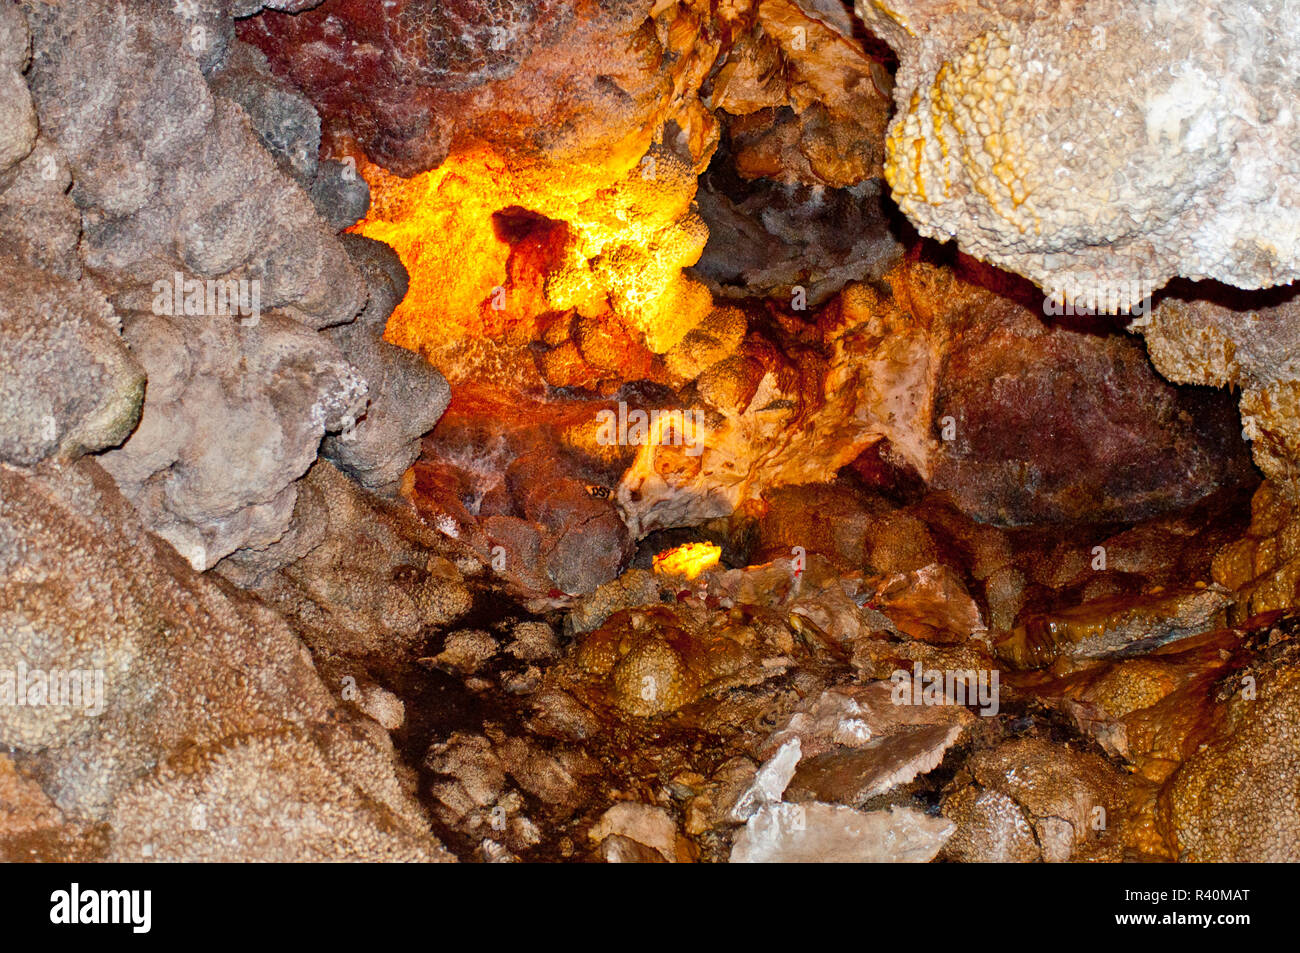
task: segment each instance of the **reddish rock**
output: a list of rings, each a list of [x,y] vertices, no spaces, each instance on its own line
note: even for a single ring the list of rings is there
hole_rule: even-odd
[[[611,3],[508,0],[464,0],[435,4],[413,0],[379,4],[366,0],[331,0],[296,16],[269,12],[240,23],[238,36],[264,50],[277,73],[287,77],[314,101],[327,123],[351,132],[374,159],[392,171],[408,176],[438,166],[452,147],[487,140],[524,155],[594,153],[653,126],[670,93],[669,77],[646,3],[628,0]]]
[[[933,413],[940,431],[950,416],[952,440],[945,440],[936,460],[930,486],[953,493],[964,510],[981,520],[1007,525],[1060,521],[1096,522],[1139,519],[1193,503],[1222,486],[1240,482],[1250,473],[1237,416],[1227,395],[1206,390],[1176,389],[1157,376],[1139,345],[1127,337],[1085,333],[1043,325],[1025,313],[1007,314],[1000,327],[971,328],[948,356]]]

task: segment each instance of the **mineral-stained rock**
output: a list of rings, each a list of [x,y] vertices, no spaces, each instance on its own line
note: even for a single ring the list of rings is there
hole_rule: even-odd
[[[496,727],[488,726],[482,735],[457,731],[428,748],[424,766],[440,776],[431,786],[437,816],[472,838],[490,836],[516,851],[535,846],[542,837],[535,822],[525,812],[524,796],[510,782],[542,801],[562,818],[571,814],[580,789],[576,775],[592,770],[582,757],[563,750],[551,755],[523,739],[509,739]]]
[[[802,0],[761,0],[747,10],[755,19],[747,32],[730,27],[738,35],[712,82],[709,105],[722,112],[736,168],[743,176],[842,188],[856,185],[879,175],[883,134],[888,114],[887,97],[880,87],[888,72],[858,43],[837,4],[819,4]]]
[[[1126,802],[1126,778],[1099,756],[1074,752],[1038,738],[1024,738],[972,756],[969,766],[976,782],[974,796],[959,789],[945,801],[944,814],[974,828],[954,834],[954,856],[968,860],[1023,859],[1031,850],[1025,827],[1030,826],[1043,861],[1060,862],[1113,847]],[[982,792],[992,790],[1003,797],[982,797]]]
[[[1155,368],[1175,382],[1239,389],[1242,433],[1252,444],[1254,459],[1262,471],[1291,499],[1300,499],[1300,432],[1296,425],[1300,387],[1293,367],[1300,343],[1297,321],[1300,316],[1300,301],[1291,289],[1265,294],[1232,294],[1230,289],[1180,286],[1154,308],[1149,325],[1142,329]]]
[[[944,366],[934,409],[944,443],[932,470],[931,487],[951,491],[969,515],[1001,525],[1049,521],[1139,519],[1192,503],[1215,488],[1244,479],[1248,466],[1241,451],[1238,422],[1224,394],[1173,389],[1154,374],[1140,348],[1122,336],[1099,337],[1061,329],[1048,330],[1022,312],[997,331],[962,340]]]
[[[1274,30],[1273,23],[1298,13],[1291,1],[1267,9],[1226,0],[1211,2],[1062,3],[1049,10],[1027,0],[998,0],[976,4],[929,0],[857,0],[856,10],[869,28],[891,44],[901,59],[894,92],[898,112],[889,129],[886,172],[900,207],[928,237],[957,239],[964,251],[1031,278],[1051,293],[1116,292],[1120,308],[1136,303],[1175,276],[1213,278],[1245,288],[1262,288],[1300,278],[1300,209],[1293,198],[1300,174],[1293,110],[1300,46],[1294,32]]]
[[[1250,527],[1243,536],[1224,547],[1214,558],[1213,573],[1215,582],[1238,593],[1238,602],[1233,611],[1234,619],[1245,619],[1258,614],[1300,605],[1300,531],[1300,521],[1296,520],[1295,506],[1284,492],[1270,480],[1259,487],[1251,501],[1252,517]]]
[[[674,711],[700,698],[703,683],[711,673],[700,649],[682,629],[667,628],[672,616],[665,611],[669,619],[642,625],[647,631],[639,636],[635,630],[640,616],[616,617],[604,627],[586,636],[581,644],[578,657],[579,665],[588,673],[609,678],[611,699],[619,708],[631,714],[646,717]]]
[[[543,556],[548,574],[562,591],[573,593],[584,593],[613,578],[630,554],[630,542],[624,526],[610,501],[592,496],[581,481],[570,476],[549,457],[535,453],[519,457],[507,470],[506,481],[524,516],[544,529],[548,537],[543,544]]]
[[[107,855],[116,859],[445,859],[399,775],[387,736],[372,722],[348,723],[313,669],[309,655],[284,619],[250,597],[194,572],[170,547],[146,531],[111,479],[96,463],[85,459],[63,468],[47,462],[28,474],[0,465],[0,648],[6,693],[18,690],[13,660],[26,660],[26,705],[0,705],[0,743],[25,753],[30,774],[71,822],[107,824]],[[73,671],[88,673],[79,692],[39,701],[33,693],[37,668],[47,689]]]
[[[1227,620],[1227,611],[1235,600],[1219,586],[1208,586],[1200,589],[1157,593],[1139,598],[1117,597],[1086,603],[1054,613],[1030,615],[1005,639],[996,646],[999,656],[1022,668],[1049,664],[1058,657],[1097,658],[1138,654],[1171,642],[1221,627]]]
[[[0,857],[8,861],[30,859],[8,854],[8,840],[35,832],[59,827],[63,821],[61,813],[48,798],[38,784],[21,774],[8,755],[0,755]]]
[[[410,1],[378,7],[358,0],[332,0],[296,16],[265,15],[243,23],[240,34],[266,51],[273,66],[311,96],[332,127],[325,136],[334,154],[358,161],[375,199],[360,232],[393,245],[413,275],[411,291],[390,322],[389,341],[427,355],[455,383],[496,373],[503,362],[534,393],[546,384],[598,388],[604,380],[633,378],[633,368],[666,351],[709,312],[709,294],[702,284],[680,273],[698,259],[708,231],[690,206],[697,177],[717,141],[716,123],[699,102],[699,91],[722,42],[709,23],[710,11],[685,4],[654,8],[644,2],[518,3],[476,1],[435,8]],[[573,310],[604,333],[563,340],[546,338],[547,322],[568,322]],[[535,357],[521,346],[545,340],[548,347]]]
[[[783,568],[762,567],[751,573],[739,570],[699,578],[697,593],[679,592],[677,600],[666,605],[658,601],[611,615],[600,627],[580,638],[574,660],[582,678],[598,689],[599,696],[619,712],[641,718],[661,716],[700,702],[703,710],[725,720],[729,716],[717,702],[733,687],[760,685],[782,675],[791,666],[796,647],[792,626],[796,625],[787,601],[784,613],[772,607],[786,602],[779,595],[764,593],[763,576],[791,579],[787,563]],[[807,638],[798,651],[814,665],[834,658],[839,648],[827,633],[814,634],[811,623],[804,623]],[[756,577],[746,581],[759,592],[725,595],[725,587],[747,574]],[[724,614],[708,610],[707,605],[722,604],[733,610]]]
[[[1286,640],[1223,680],[1216,705],[1204,722],[1212,735],[1183,765],[1161,794],[1162,818],[1182,858],[1210,862],[1293,861],[1300,859],[1300,786],[1300,733],[1295,722],[1300,699],[1300,674],[1294,642]]]
[[[380,499],[368,494],[326,461],[318,461],[301,484],[300,500],[309,508],[302,521],[311,529],[305,556],[271,574],[257,573],[261,564],[251,552],[231,565],[222,564],[223,571],[246,584],[256,584],[262,596],[295,621],[315,652],[332,657],[355,658],[419,650],[426,627],[446,625],[469,609],[470,597],[461,574],[448,557],[457,555],[442,536],[427,527],[405,502]]]
[[[711,313],[711,297],[703,284],[681,273],[700,258],[708,230],[691,205],[697,182],[693,168],[668,148],[656,147],[641,156],[603,156],[601,162],[567,163],[509,160],[488,152],[457,153],[435,171],[403,180],[365,162],[359,167],[372,187],[373,207],[357,231],[393,246],[412,275],[411,290],[390,321],[387,340],[428,356],[456,384],[501,373],[492,367],[493,358],[520,361],[509,349],[533,342],[564,351],[563,359],[543,356],[541,364],[557,385],[593,384],[586,372],[622,383],[641,364],[640,377],[651,377],[652,355],[665,352]],[[568,342],[548,331],[569,328],[574,312],[587,324]],[[533,382],[520,381],[519,390],[539,392],[543,381],[531,366]],[[429,233],[444,236],[437,244],[426,240]],[[510,378],[525,373],[512,367]]]
[[[466,674],[475,672],[497,653],[498,647],[496,640],[486,631],[475,629],[464,629],[451,632],[445,638],[443,651],[437,656],[431,659],[430,663],[439,667]]]
[[[632,540],[608,492],[612,466],[600,457],[607,448],[574,447],[569,431],[590,431],[600,403],[580,401],[563,404],[501,402],[500,395],[481,403],[482,388],[462,387],[446,417],[425,440],[423,458],[407,473],[402,489],[432,528],[465,544],[522,598],[530,602],[586,593],[613,579],[632,554]]]
[[[862,570],[868,567],[883,573],[911,573],[939,560],[935,541],[926,523],[880,498],[841,483],[815,484],[773,488],[763,494],[767,508],[759,522],[759,542],[754,561],[791,554],[794,546],[802,546],[807,553],[817,553],[844,570]]]
[[[956,823],[956,830],[943,849],[943,858],[954,861],[982,863],[1033,862],[1042,857],[1032,828],[1023,810],[1014,800],[998,791],[971,787],[962,788],[943,803],[944,814]]]
[[[934,725],[898,731],[886,740],[880,739],[860,748],[846,748],[830,751],[802,762],[785,794],[787,800],[831,802],[857,807],[937,767],[949,746],[954,743],[960,731],[957,726]]]
[[[1215,703],[1211,697],[1224,672],[1241,666],[1252,648],[1244,630],[1222,629],[1173,642],[1137,657],[1074,662],[1062,673],[1037,672],[1031,675],[1009,675],[1012,692],[1029,691],[1042,703],[1061,710],[1111,755],[1134,765],[1141,776],[1162,784],[1209,737],[1215,726]],[[1256,635],[1271,630],[1270,615],[1255,621]]]
[[[364,0],[329,0],[312,10],[292,16],[270,13],[242,23],[239,36],[265,50],[275,68],[308,94],[328,120],[350,131],[383,166],[406,176],[438,166],[452,149],[483,141],[527,154],[575,155],[623,148],[625,139],[640,140],[643,150],[659,114],[666,112],[671,98],[670,73],[645,3],[624,0],[614,3],[525,3],[491,0],[435,5],[409,0],[381,7]]]
[[[966,514],[997,525],[1136,519],[1190,504],[1218,489],[1245,481],[1250,475],[1228,395],[1180,392],[1154,374],[1137,343],[1120,335],[1050,325],[1016,296],[997,292],[978,271],[943,268],[924,262],[905,262],[885,275],[886,287],[853,285],[818,315],[814,332],[805,325],[752,329],[737,353],[759,360],[764,373],[747,408],[707,414],[700,429],[703,449],[689,457],[681,446],[644,444],[620,482],[617,499],[634,535],[721,516],[779,486],[822,482],[885,439],[891,456],[934,488],[947,491]]]
[[[622,834],[610,834],[601,840],[594,855],[601,861],[607,863],[663,863],[668,862],[662,853]]]
[[[949,567],[935,563],[910,573],[895,574],[884,579],[874,600],[880,604],[882,612],[903,632],[913,638],[936,643],[962,642],[973,636],[981,636],[987,631],[978,607],[967,592],[959,576]]]
[[[783,791],[785,800],[832,802],[857,807],[935,768],[975,718],[961,705],[924,706],[898,703],[888,682],[872,682],[865,686],[833,688],[804,703],[779,724],[759,750],[764,753],[800,741],[804,755]]]
[[[506,650],[509,654],[522,660],[537,661],[555,658],[559,653],[559,646],[555,631],[546,623],[540,620],[531,620],[518,623],[511,628],[511,641]]]

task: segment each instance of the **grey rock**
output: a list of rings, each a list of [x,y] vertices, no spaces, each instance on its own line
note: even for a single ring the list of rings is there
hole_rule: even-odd
[[[7,290],[0,304],[0,461],[29,466],[55,453],[68,457],[117,445],[128,436],[139,417],[145,382],[143,371],[120,336],[117,317],[102,297],[90,287],[44,272],[0,261],[0,285]]]
[[[81,277],[81,268],[76,252],[81,233],[81,215],[68,194],[72,182],[67,160],[48,139],[39,138],[26,158],[5,173],[0,173],[0,253],[16,261],[71,279]]]
[[[334,344],[315,331],[354,319],[366,298],[360,275],[301,187],[283,173],[258,139],[242,107],[210,91],[190,42],[186,16],[227,18],[223,3],[164,5],[97,0],[73,5],[25,4],[34,39],[29,78],[43,132],[66,160],[74,185],[70,194],[82,216],[81,264],[126,321],[126,335],[151,377],[142,424],[126,447],[104,461],[148,522],[201,569],[244,547],[264,551],[287,534],[301,544],[293,525],[298,480],[313,461],[323,434],[350,426],[365,407],[365,383]],[[170,289],[179,281],[206,291],[177,311]],[[242,282],[242,308],[231,308],[223,296]],[[285,546],[279,554],[292,559],[296,546]]]
[[[365,278],[371,294],[366,309],[356,322],[325,332],[368,383],[369,404],[354,428],[326,439],[320,452],[367,488],[392,488],[420,454],[419,438],[435,426],[450,402],[450,389],[444,377],[421,356],[381,340],[388,317],[405,292],[407,281],[405,270],[391,247],[361,236],[344,236],[344,244]]]
[[[264,55],[254,47],[237,42],[222,69],[209,77],[209,85],[214,93],[236,102],[246,113],[259,140],[283,169],[306,188],[317,175],[321,133],[320,119],[312,103],[289,83],[272,75]]]
[[[253,327],[231,318],[218,321],[137,314],[127,318],[125,334],[150,376],[150,392],[138,430],[122,448],[104,456],[104,463],[153,528],[201,570],[239,549],[267,547],[290,530],[299,479],[312,464],[325,431],[345,429],[364,410],[367,385],[327,338],[284,316],[267,314]]]
[[[329,228],[319,220],[308,196],[280,170],[258,141],[242,108],[212,95],[194,59],[187,53],[181,24],[170,13],[113,0],[95,0],[74,5],[27,4],[34,54],[29,79],[42,129],[67,154],[75,184],[71,195],[84,215],[83,263],[121,310],[151,311],[155,281],[170,281],[178,270],[190,277],[258,279],[263,309],[282,308],[313,328],[351,321],[365,301],[360,277]]]
[[[0,172],[6,171],[30,152],[36,140],[38,128],[36,115],[22,73],[29,59],[30,38],[23,12],[11,4],[6,4],[0,11]]]
[[[367,214],[370,202],[370,187],[351,164],[330,160],[324,160],[319,163],[316,176],[311,184],[309,193],[318,213],[333,229],[341,230],[354,224]]]
[[[205,75],[213,73],[224,65],[235,42],[234,19],[229,10],[231,0],[146,0],[160,10],[166,11],[176,18],[182,29],[186,46],[197,62]]]

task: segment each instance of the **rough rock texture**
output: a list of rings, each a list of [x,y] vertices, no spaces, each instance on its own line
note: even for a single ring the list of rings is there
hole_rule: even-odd
[[[626,380],[649,376],[653,355],[665,353],[710,314],[711,298],[703,284],[682,274],[682,269],[698,261],[708,231],[691,206],[696,187],[695,170],[670,150],[658,147],[645,156],[607,157],[603,163],[567,164],[498,158],[494,153],[458,153],[436,170],[404,181],[364,163],[361,168],[373,188],[374,206],[359,231],[394,247],[412,276],[410,291],[389,322],[388,340],[426,355],[456,383],[491,375],[518,390],[540,395],[545,386],[525,345],[542,345],[562,353],[576,351],[596,371],[590,381],[557,377],[554,355],[539,362],[548,382],[560,387],[581,383],[591,390],[602,379]],[[431,233],[444,236],[437,244],[426,240]]]
[[[114,0],[75,4],[26,4],[33,33],[33,61],[28,77],[42,129],[67,153],[75,184],[72,195],[82,212],[85,229],[81,254],[89,274],[111,290],[110,298],[120,310],[152,311],[154,280],[172,280],[175,270],[199,278],[259,278],[262,309],[282,308],[311,328],[351,321],[365,301],[360,279],[341,247],[317,217],[307,196],[280,174],[253,134],[245,113],[228,100],[213,96],[184,42],[182,31],[163,4],[130,5]],[[100,96],[86,97],[84,89],[100,89]]]
[[[49,139],[39,138],[28,156],[8,171],[0,174],[0,252],[16,262],[72,280],[81,277],[81,266],[75,252],[81,235],[81,216],[68,193],[71,183],[71,176],[66,157]]]
[[[37,138],[37,118],[21,71],[28,68],[31,39],[22,9],[7,3],[0,11],[0,85],[6,86],[0,111],[0,255],[0,284],[7,290],[0,317],[0,461],[28,466],[56,453],[67,459],[121,444],[136,424],[144,394],[144,373],[121,337],[121,320],[94,286],[80,281],[81,271],[75,252],[81,230],[80,217],[66,193],[70,184],[69,166],[62,152],[46,138]]]
[[[539,364],[546,385],[607,391],[606,382],[657,376],[648,366],[709,314],[707,289],[680,271],[697,260],[708,232],[690,207],[696,181],[719,142],[719,116],[745,120],[762,104],[792,119],[775,139],[755,130],[732,137],[739,174],[780,178],[789,189],[805,182],[817,193],[782,221],[772,218],[770,241],[819,251],[810,269],[791,263],[751,277],[755,287],[773,290],[793,277],[818,285],[817,301],[850,278],[875,273],[892,245],[880,228],[855,241],[841,210],[862,201],[861,217],[879,226],[872,204],[887,102],[872,77],[884,72],[855,39],[827,23],[824,10],[783,0],[719,7],[705,2],[464,3],[451,7],[331,0],[305,15],[257,17],[241,26],[241,36],[265,51],[274,69],[310,95],[330,124],[326,139],[333,154],[357,158],[376,198],[362,233],[394,245],[413,276],[411,293],[390,322],[390,341],[428,355],[455,383],[511,366],[518,387],[538,392],[543,381],[519,370],[521,345],[547,345]],[[809,215],[824,218],[820,240],[792,240]],[[817,198],[825,185],[862,188],[825,205]],[[587,328],[563,335],[575,309]],[[448,236],[444,244],[425,241],[431,232]],[[773,164],[794,156],[787,173]]]
[[[104,299],[92,287],[44,272],[18,267],[0,259],[0,284],[6,292],[0,304],[0,341],[0,461],[27,466],[55,453],[69,458],[121,444],[136,425],[144,395],[144,372],[121,338],[118,319]]]
[[[425,439],[422,459],[409,471],[403,489],[430,527],[465,544],[522,598],[529,601],[589,592],[614,578],[632,554],[632,538],[609,495],[618,470],[594,453],[578,453],[568,434],[585,429],[594,412],[592,404],[580,401],[554,405],[508,401],[486,389],[464,386],[434,433]],[[588,451],[595,449],[589,439],[581,448]]]
[[[0,465],[0,656],[46,672],[88,670],[102,674],[101,690],[34,703],[0,706],[0,744],[18,748],[28,769],[58,808],[76,822],[108,824],[107,856],[118,859],[434,859],[443,856],[395,769],[391,746],[377,726],[342,718],[302,644],[282,619],[256,601],[195,572],[165,544],[147,532],[107,474],[96,463],[84,460],[62,467],[46,463],[28,474]]]
[[[801,288],[805,306],[818,308],[850,282],[879,279],[901,256],[902,248],[890,231],[881,200],[881,182],[875,179],[841,190],[759,180],[748,184],[730,180],[735,178],[713,170],[702,179],[697,198],[701,215],[709,229],[709,241],[692,273],[707,280],[715,294],[734,297],[769,296],[791,303]]]
[[[415,443],[447,405],[446,386],[435,370],[379,341],[384,321],[405,288],[400,266],[369,249],[354,260],[330,231],[350,224],[365,211],[367,191],[361,178],[340,163],[317,163],[321,127],[311,102],[269,73],[257,50],[238,44],[217,54],[213,45],[194,45],[195,29],[215,38],[211,17],[230,27],[223,6],[103,3],[27,6],[34,37],[30,81],[42,129],[49,140],[0,183],[0,217],[9,196],[34,202],[48,238],[18,216],[4,242],[28,262],[74,278],[83,271],[121,314],[125,339],[150,378],[143,416],[132,438],[103,461],[149,523],[201,570],[240,550],[289,562],[303,551],[280,543],[301,539],[305,528],[293,522],[298,481],[314,459],[325,433],[339,433],[333,455],[366,485],[392,488],[415,454]],[[48,443],[70,431],[75,407],[57,409],[33,398],[24,413],[39,414]],[[330,337],[318,331],[352,321],[365,304],[365,320]],[[111,439],[96,433],[94,449],[122,441],[126,430]]]
[[[1178,287],[1154,309],[1150,324],[1142,329],[1154,366],[1171,381],[1239,389],[1243,436],[1251,441],[1254,458],[1261,470],[1293,500],[1300,498],[1300,430],[1296,425],[1300,396],[1296,363],[1300,350],[1300,303],[1290,288],[1269,294],[1235,295],[1228,289]]]
[[[383,166],[407,177],[441,164],[451,148],[463,148],[485,139],[522,152],[568,157],[626,148],[624,138],[648,144],[647,133],[671,99],[671,76],[644,1],[623,0],[613,3],[512,3],[501,0],[481,0],[453,5],[434,5],[408,0],[382,8],[363,0],[328,0],[311,11],[293,16],[269,14],[244,22],[239,36],[268,52],[275,67],[312,98],[326,118],[348,129]]]
[[[1259,487],[1251,501],[1252,521],[1246,533],[1219,551],[1214,559],[1213,574],[1216,582],[1239,594],[1234,619],[1245,619],[1258,614],[1300,605],[1300,532],[1300,521],[1296,520],[1295,506],[1273,482],[1266,482]]]
[[[1236,600],[1220,586],[1200,587],[1166,592],[1135,599],[1131,596],[1103,598],[1049,614],[1027,614],[1010,637],[996,645],[999,656],[1012,664],[1022,666],[1045,665],[1062,656],[1072,658],[1098,658],[1139,654],[1167,643],[1219,628],[1226,623],[1228,610]]]
[[[243,546],[263,546],[286,533],[294,504],[293,482],[307,469],[326,430],[341,430],[364,409],[365,383],[316,328],[351,320],[365,301],[365,289],[354,266],[302,191],[280,172],[258,142],[242,109],[210,92],[178,20],[163,4],[138,6],[108,1],[73,5],[28,4],[35,51],[28,76],[42,128],[67,157],[84,228],[79,254],[86,273],[122,315],[128,341],[151,379],[140,430],[105,462],[154,527],[201,569]],[[245,283],[236,295],[228,282]],[[198,282],[195,296],[184,282]]]
[[[261,550],[286,537],[298,497],[297,481],[312,463],[324,432],[347,430],[366,407],[367,385],[324,336],[282,315],[266,315],[253,327],[242,327],[233,319],[218,320],[193,328],[189,320],[138,314],[127,319],[125,335],[149,375],[149,390],[140,426],[123,448],[105,456],[104,463],[156,532],[169,540],[198,569],[206,569],[237,550]]]
[[[301,484],[300,504],[309,514],[301,521],[312,530],[306,555],[271,575],[255,576],[237,561],[222,568],[241,582],[255,582],[260,596],[294,622],[317,655],[363,657],[417,650],[428,627],[445,625],[469,609],[470,598],[459,570],[444,554],[456,556],[445,538],[421,522],[407,504],[378,499],[365,492],[326,461],[317,462]]]
[[[5,172],[30,153],[36,141],[38,130],[37,119],[30,96],[23,79],[22,72],[28,65],[30,52],[30,37],[22,11],[7,4],[0,16],[0,173]]]
[[[1300,46],[1294,33],[1274,28],[1300,13],[1291,0],[1261,6],[1222,2],[1061,3],[1048,11],[1026,0],[992,0],[971,4],[932,0],[858,0],[856,10],[868,28],[891,44],[900,58],[894,93],[898,111],[889,129],[886,171],[897,202],[925,236],[957,240],[964,251],[1033,279],[1050,294],[1071,298],[1115,291],[1120,309],[1136,303],[1175,276],[1216,279],[1244,288],[1268,287],[1300,278],[1300,170],[1293,110]]]
[[[1294,642],[1286,642],[1223,680],[1216,707],[1204,723],[1212,727],[1212,738],[1186,761],[1162,794],[1163,817],[1185,860],[1217,862],[1295,861],[1300,855],[1300,787],[1300,733],[1295,718],[1300,699],[1300,671]]]
[[[815,335],[800,325],[755,329],[735,353],[755,364],[755,383],[734,406],[723,403],[705,418],[703,452],[691,457],[679,446],[643,445],[619,484],[618,500],[634,534],[726,515],[742,503],[781,485],[822,482],[873,446],[886,442],[888,458],[954,498],[960,508],[981,520],[1003,525],[1141,518],[1189,503],[1249,476],[1229,400],[1223,395],[1175,390],[1153,373],[1136,343],[1098,328],[1053,327],[1018,301],[982,286],[979,272],[963,276],[925,262],[907,262],[888,272],[885,289],[854,285],[819,314]]]
[[[737,171],[746,178],[764,177],[784,182],[844,188],[878,177],[883,157],[882,142],[888,115],[888,71],[855,37],[845,11],[833,3],[818,3],[813,0],[761,0],[750,5],[736,4],[732,11],[718,12],[719,19],[744,11],[729,27],[735,38],[713,79],[707,105],[720,112]]]
[[[974,756],[968,765],[976,784],[960,790],[944,803],[944,814],[959,823],[947,850],[952,859],[980,862],[1039,859],[1049,862],[1062,862],[1114,846],[1113,830],[1125,804],[1124,777],[1101,757],[1073,752],[1039,739],[1022,739]]]
[[[318,170],[321,133],[320,118],[310,101],[290,84],[272,75],[264,56],[257,49],[246,44],[237,43],[221,70],[207,78],[213,93],[239,104],[247,115],[260,142],[276,159],[283,170],[305,185],[310,183]]]
[[[343,236],[343,244],[365,278],[370,293],[366,307],[355,322],[325,332],[366,381],[370,398],[364,414],[355,426],[325,440],[320,452],[367,488],[395,488],[402,475],[420,454],[420,437],[433,428],[450,403],[450,390],[444,377],[419,355],[381,340],[389,316],[408,289],[407,273],[397,255],[387,245],[356,235]]]
[[[208,78],[213,93],[236,102],[244,109],[260,142],[275,158],[280,167],[306,189],[319,214],[334,229],[346,228],[364,216],[369,205],[369,187],[353,166],[331,160],[320,160],[321,122],[313,104],[292,85],[274,76],[261,52],[248,44],[236,42],[222,68]]]

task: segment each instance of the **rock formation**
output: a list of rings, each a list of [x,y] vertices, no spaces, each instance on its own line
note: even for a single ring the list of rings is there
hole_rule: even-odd
[[[886,170],[896,201],[923,234],[942,240],[955,238],[964,251],[1036,281],[1048,294],[1083,303],[1114,297],[1113,311],[1136,305],[1176,276],[1214,279],[1242,288],[1267,288],[1300,278],[1300,209],[1293,198],[1300,166],[1294,153],[1296,119],[1289,108],[1300,49],[1293,35],[1272,25],[1298,12],[1289,2],[1267,10],[1228,2],[1061,3],[1048,12],[1021,0],[953,4],[945,0],[857,1],[857,13],[899,56]]]
[[[0,460],[0,858],[38,860],[627,862],[1292,860],[1300,856],[1296,815],[1300,447],[1291,289],[1296,253],[1288,0],[1258,9],[1152,0],[1130,4],[907,0],[695,0],[391,0],[24,0],[0,4]]]

